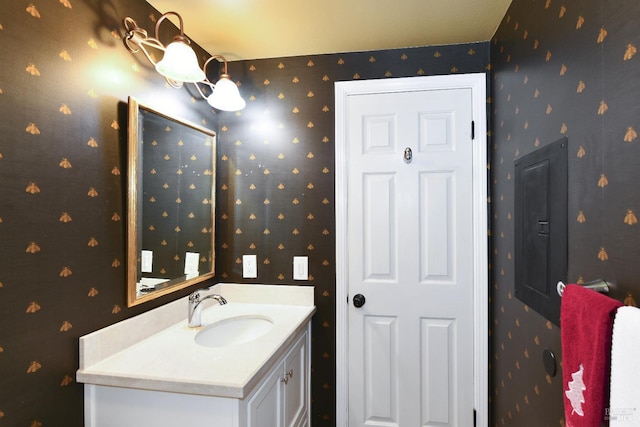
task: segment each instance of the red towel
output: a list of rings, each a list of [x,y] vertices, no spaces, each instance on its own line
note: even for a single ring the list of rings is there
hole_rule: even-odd
[[[621,303],[604,295],[577,285],[568,284],[563,292],[561,306],[561,332],[564,406],[565,410],[566,427],[600,427],[605,417],[605,409],[608,405],[612,327],[615,313]]]

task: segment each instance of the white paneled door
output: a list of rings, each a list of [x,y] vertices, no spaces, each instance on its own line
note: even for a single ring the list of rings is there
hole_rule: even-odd
[[[468,427],[474,424],[475,393],[474,388],[474,196],[473,105],[471,87],[354,94],[346,98],[345,145],[346,176],[347,302],[347,353],[348,423],[349,427],[370,426],[451,426]]]

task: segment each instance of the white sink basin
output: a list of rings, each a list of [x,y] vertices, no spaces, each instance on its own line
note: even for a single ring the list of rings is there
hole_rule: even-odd
[[[195,339],[196,343],[202,346],[211,347],[218,347],[235,345],[248,342],[258,338],[270,331],[273,326],[273,322],[267,318],[255,316],[239,316],[222,320],[205,327],[201,331],[196,334]]]

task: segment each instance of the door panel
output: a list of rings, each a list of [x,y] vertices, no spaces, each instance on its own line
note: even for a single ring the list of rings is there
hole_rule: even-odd
[[[363,115],[362,119],[363,125],[363,153],[370,154],[388,152],[392,152],[395,147],[395,115]]]
[[[366,377],[364,382],[367,386],[365,390],[365,414],[366,421],[379,425],[392,426],[397,425],[398,411],[398,373],[396,349],[398,330],[397,319],[390,317],[368,316],[365,320],[365,365],[364,369]]]
[[[396,202],[395,197],[395,178],[393,174],[364,174],[363,179],[363,186],[364,198],[363,202],[362,221],[364,241],[363,253],[365,254],[363,276],[363,280],[397,280],[396,265],[397,231],[394,220],[394,214]]]
[[[455,171],[435,171],[420,174],[420,212],[425,214],[420,216],[420,261],[421,282],[428,282],[453,283],[455,279],[455,258],[457,254],[455,246],[455,224],[451,220],[453,213],[452,199],[456,192],[455,183]]]
[[[423,113],[419,114],[420,122],[419,147],[422,152],[433,151],[452,151],[455,140],[453,127],[455,122],[454,111],[432,111],[434,112]]]
[[[423,398],[422,403],[422,425],[452,425],[451,420],[455,410],[455,401],[452,397],[454,388],[452,367],[457,353],[453,347],[455,343],[455,319],[440,319],[422,318],[421,323],[421,358],[424,362],[421,377],[421,386]]]

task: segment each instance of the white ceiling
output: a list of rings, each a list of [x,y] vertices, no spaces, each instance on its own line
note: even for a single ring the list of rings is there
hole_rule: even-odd
[[[176,11],[183,17],[185,33],[211,54],[222,54],[230,61],[238,60],[388,49],[407,47],[463,43],[490,40],[512,0],[250,0],[147,0],[150,4],[161,12]],[[138,17],[138,22],[144,21],[143,17]]]

